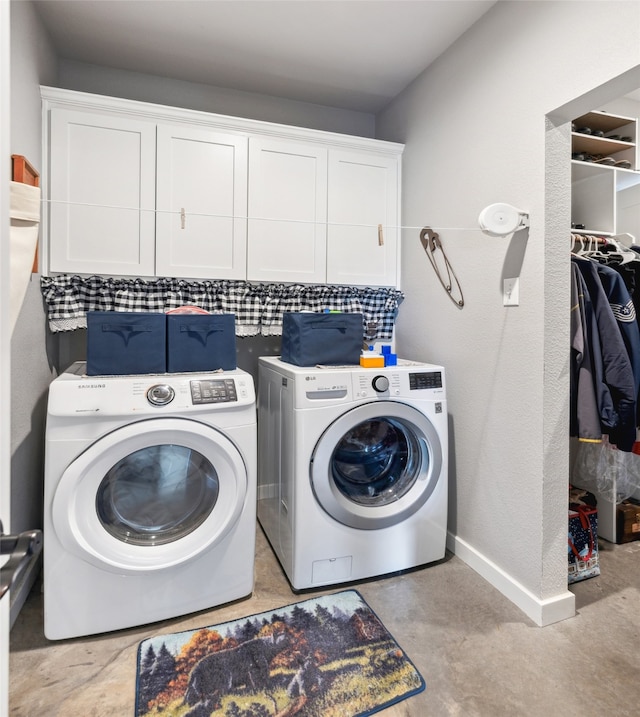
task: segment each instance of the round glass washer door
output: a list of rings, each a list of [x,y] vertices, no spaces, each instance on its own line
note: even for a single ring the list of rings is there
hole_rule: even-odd
[[[424,414],[408,405],[394,402],[377,402],[359,406],[343,414],[323,433],[314,450],[310,466],[312,487],[317,501],[332,518],[347,526],[362,529],[379,529],[402,522],[423,506],[433,492],[440,475],[442,464],[442,448],[436,429]]]
[[[248,479],[246,466],[236,446],[224,435],[210,426],[185,419],[167,418],[144,420],[124,426],[101,438],[75,459],[62,475],[54,496],[52,508],[54,529],[66,549],[100,567],[120,573],[131,573],[165,569],[191,560],[225,537],[238,520],[245,503]]]

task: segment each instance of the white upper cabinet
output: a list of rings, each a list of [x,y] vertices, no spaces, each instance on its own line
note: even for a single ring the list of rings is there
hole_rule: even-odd
[[[322,283],[326,281],[327,164],[327,149],[318,145],[253,136],[250,141],[249,160],[249,231],[247,279],[257,281]]]
[[[50,201],[42,219],[43,272],[196,279],[246,279],[251,281],[368,286],[399,286],[400,185],[402,145],[377,140],[43,87],[44,167],[42,172],[44,196]]]
[[[327,282],[335,284],[360,285],[395,285],[397,280],[398,226],[398,201],[399,183],[397,159],[368,152],[330,150],[329,157],[327,263]]]
[[[342,150],[329,146],[263,137],[251,137],[249,147],[249,189],[248,280],[260,281],[344,284],[350,285],[395,286],[397,282],[399,159],[363,150]]]
[[[123,118],[64,109],[51,110],[50,181],[49,270],[53,272],[149,275],[154,275],[155,207],[155,125],[127,117]]]
[[[236,279],[246,276],[247,138],[198,128],[160,125],[130,119],[55,108],[51,113],[50,186],[50,270],[82,273]]]
[[[157,129],[157,181],[156,260],[155,273],[159,276],[171,276],[201,278],[244,279],[246,272],[247,143],[246,137],[220,133],[204,129],[179,126],[175,127],[160,125]]]

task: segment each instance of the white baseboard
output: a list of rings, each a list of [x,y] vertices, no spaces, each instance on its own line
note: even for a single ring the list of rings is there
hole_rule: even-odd
[[[448,533],[447,540],[447,548],[479,574],[527,615],[532,620],[541,627],[570,618],[575,616],[575,595],[568,590],[564,591],[556,596],[543,600],[537,597],[503,570],[488,559],[465,541],[458,537]]]

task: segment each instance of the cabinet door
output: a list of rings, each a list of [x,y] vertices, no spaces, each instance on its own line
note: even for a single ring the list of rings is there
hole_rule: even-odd
[[[399,163],[398,158],[357,151],[329,150],[328,203],[327,282],[336,284],[382,286],[395,286],[397,282],[398,225]],[[379,235],[378,225],[383,227]]]
[[[247,152],[247,138],[240,135],[226,134],[199,128],[162,126],[158,127],[157,158],[156,273],[160,276],[223,279],[244,279],[246,275]]]
[[[249,148],[249,187],[248,280],[312,283],[323,283],[326,279],[326,214],[327,192],[327,155],[325,147],[299,142],[258,137],[251,137]]]
[[[155,123],[64,109],[51,109],[50,157],[49,270],[55,272],[152,276],[154,272],[155,197]]]

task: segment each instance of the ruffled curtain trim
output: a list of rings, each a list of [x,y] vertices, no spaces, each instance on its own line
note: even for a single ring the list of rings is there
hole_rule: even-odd
[[[162,278],[150,281],[138,278],[122,279],[95,276],[87,277],[62,275],[51,277],[41,277],[41,289],[47,308],[49,327],[53,333],[86,328],[86,313],[90,311],[110,311],[163,312],[187,305],[197,306],[212,313],[234,313],[237,336],[271,336],[282,335],[282,314],[290,311],[308,311],[321,312],[327,309],[350,313],[363,313],[365,341],[390,340],[399,306],[404,298],[403,293],[397,289],[322,285],[274,284],[253,284],[243,281],[190,281],[172,278]]]

